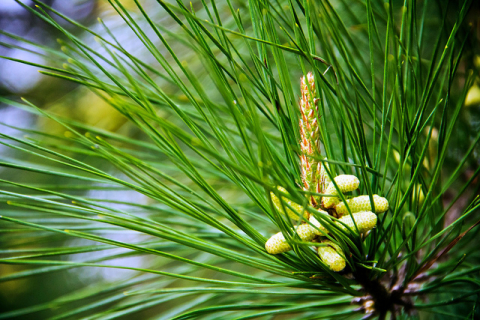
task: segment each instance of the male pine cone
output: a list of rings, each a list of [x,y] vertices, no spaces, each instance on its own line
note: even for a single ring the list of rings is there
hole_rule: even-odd
[[[341,193],[344,193],[356,190],[360,183],[359,179],[353,175],[340,175],[336,177],[335,176],[334,180],[338,187]],[[334,196],[339,194],[333,182],[331,182],[325,191],[325,195],[332,195],[328,197],[323,197],[322,201],[325,208],[330,208],[336,206],[340,202],[340,198]]]
[[[347,227],[357,234],[355,226],[355,223],[360,233],[364,233],[374,228],[377,222],[377,216],[371,212],[364,211],[352,214],[353,218],[349,215],[343,217],[334,223],[340,228],[347,231]],[[309,220],[312,225],[308,224],[302,224],[296,228],[296,232],[302,241],[312,241],[317,235],[324,236],[329,232],[318,220],[311,216]],[[285,238],[282,232],[280,232],[270,237],[265,246],[266,251],[271,254],[278,254],[286,252],[292,249],[290,245]]]
[[[270,193],[272,201],[278,211],[283,213],[284,212],[286,211],[287,215],[292,219],[297,220],[299,219],[299,215],[296,213],[302,214],[303,211],[303,217],[307,220],[309,215],[307,211],[304,210],[303,206],[292,201],[282,196],[283,204],[282,201],[275,195],[276,194],[272,192]],[[276,188],[280,191],[288,194],[288,192],[282,187],[278,187]],[[291,208],[287,207],[290,206]],[[293,208],[294,210],[290,209]]]
[[[388,210],[388,199],[384,198],[377,195],[373,195],[373,201],[375,209],[372,208],[370,201],[370,197],[368,195],[359,196],[345,201],[349,206],[348,207],[352,213],[363,211],[373,211],[376,213],[382,213]],[[341,202],[335,206],[336,213],[340,217],[348,214],[348,210],[345,202]]]
[[[268,253],[273,254],[278,254],[286,252],[292,249],[290,245],[285,238],[281,231],[273,236],[266,242],[265,247]],[[315,236],[314,229],[310,225],[306,224],[302,224],[296,228],[296,232],[302,241],[311,241]]]
[[[331,241],[326,240],[322,242],[325,246],[319,246],[317,250],[320,258],[332,271],[337,272],[341,271],[346,267],[346,262],[344,258],[343,259],[344,254],[342,249],[337,245]]]
[[[342,217],[335,222],[335,225],[344,230],[347,231],[345,225],[349,228],[355,233],[357,233],[356,230],[355,225],[357,226],[360,233],[364,233],[371,230],[376,226],[377,222],[377,216],[373,213],[369,211],[363,211],[352,214],[353,218],[349,215]],[[311,216],[309,220],[311,224],[317,228],[313,228],[316,235],[324,236],[329,232],[315,217]]]

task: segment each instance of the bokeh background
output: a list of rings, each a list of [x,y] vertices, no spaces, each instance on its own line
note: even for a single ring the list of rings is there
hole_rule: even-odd
[[[39,68],[0,58],[0,96],[17,100],[21,95],[41,107],[109,131],[122,132],[122,127],[126,125],[126,120],[113,109],[91,92],[72,82],[59,80],[39,73]],[[26,273],[32,272],[33,268],[15,265],[0,264],[0,310],[4,312],[48,302],[76,289],[85,288],[98,281],[113,282],[131,277],[135,271],[94,268],[64,268],[52,267],[51,271],[18,280],[14,278]],[[0,0],[0,55],[15,59],[29,61],[40,65],[49,64],[51,57],[48,48],[60,48],[58,31],[12,0]],[[122,21],[106,1],[92,0],[47,0],[42,1],[71,18],[86,26],[98,29],[97,17],[102,17],[105,21],[128,46],[129,42],[132,48],[139,45],[127,39],[132,36],[127,32],[122,32]],[[52,121],[47,121],[31,113],[0,102],[0,122],[16,127],[26,127],[55,134],[65,130]],[[22,236],[18,237],[19,230],[11,226],[1,225],[0,230],[0,256],[8,256],[8,249],[17,248],[29,248],[40,249],[47,243],[52,244],[52,240],[47,234],[33,241],[29,239],[29,230],[21,230]],[[17,181],[25,181],[43,184],[57,184],[63,190],[76,188],[68,182],[43,175],[27,174],[20,178],[17,171],[0,168],[0,176],[7,179],[12,177]],[[134,192],[118,190],[92,190],[86,194],[83,190],[76,193],[87,197],[110,199],[128,199],[133,202],[146,203],[147,199]],[[105,255],[121,255],[128,250],[115,249],[97,253],[87,253],[65,258],[78,259],[98,259]],[[142,267],[142,257],[127,258],[112,262],[134,267]],[[49,317],[56,313],[54,306],[51,311],[45,311],[26,316],[22,315],[17,319],[39,319]],[[58,247],[90,245],[90,241],[71,240],[57,243]],[[6,134],[20,137],[25,135],[11,127],[1,126],[0,131]],[[14,151],[0,144],[0,158],[15,157]],[[58,18],[59,23],[81,38],[84,33]],[[121,240],[135,242],[140,240],[136,234],[128,235],[122,231]],[[44,46],[45,50],[12,37],[17,36]],[[134,129],[124,128],[123,133],[127,132],[131,136],[135,136]],[[112,240],[119,236],[113,231],[107,234]],[[24,0],[25,4],[34,7],[33,1]],[[54,226],[56,222],[52,221],[50,225]]]

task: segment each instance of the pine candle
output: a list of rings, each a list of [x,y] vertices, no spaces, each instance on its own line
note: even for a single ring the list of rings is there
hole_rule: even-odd
[[[319,116],[316,104],[316,89],[314,76],[310,71],[306,77],[302,77],[300,87],[301,94],[300,105],[300,110],[301,116],[299,122],[299,127],[301,139],[300,144],[301,153],[300,157],[302,177],[305,191],[321,193],[321,182],[319,178],[321,169],[321,163],[315,159],[321,156],[319,147],[320,139],[320,133],[317,119]],[[320,196],[311,196],[310,201],[315,208],[320,204]]]

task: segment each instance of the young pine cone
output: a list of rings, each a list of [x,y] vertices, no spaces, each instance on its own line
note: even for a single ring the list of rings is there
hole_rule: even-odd
[[[318,254],[320,258],[332,271],[337,272],[341,271],[346,267],[346,262],[344,258],[343,259],[344,254],[342,249],[337,245],[331,241],[326,241],[321,242],[326,246],[318,246]]]
[[[340,175],[336,177],[335,176],[334,180],[338,187],[340,192],[344,193],[356,190],[360,183],[359,179],[353,175]],[[336,197],[332,197],[334,195],[338,195],[338,191],[332,181],[325,191],[325,195],[332,195],[331,197],[327,197],[323,197],[322,201],[325,208],[332,208],[340,202],[340,198]]]
[[[278,254],[286,252],[292,249],[290,245],[285,238],[281,231],[271,237],[265,244],[265,248],[269,254]],[[310,225],[306,224],[302,224],[295,230],[301,240],[306,241],[311,241],[315,236],[314,229]]]
[[[373,210],[371,206],[370,199],[371,198],[367,195],[357,197],[353,198],[346,201],[351,212],[352,213],[363,211],[373,211],[376,213],[382,213],[388,210],[389,203],[387,199],[383,197],[377,195],[373,195],[373,200],[375,209]],[[344,202],[341,202],[335,206],[336,213],[340,217],[348,214],[347,207]]]
[[[304,210],[303,206],[292,201],[284,197],[282,197],[282,199],[284,203],[283,206],[281,200],[272,192],[270,193],[272,201],[278,211],[284,213],[284,209],[282,208],[285,208],[287,214],[291,219],[298,220],[299,216],[296,212],[300,213],[301,215],[303,212],[303,217],[307,220],[309,215],[307,211],[304,211]],[[276,188],[280,191],[288,194],[288,192],[282,187],[278,187]],[[292,207],[295,211],[289,208],[286,204],[287,204]]]
[[[354,220],[361,234],[371,230],[376,226],[377,222],[377,217],[374,213],[367,211],[361,211],[363,212],[352,213],[353,221],[351,215],[346,215],[342,217],[335,222],[335,225],[344,230],[347,231],[345,225],[349,227],[356,234],[356,229],[354,224]],[[328,230],[322,226],[322,225],[315,217],[311,216],[309,220],[311,224],[315,226],[314,230],[314,234],[323,236],[328,233]]]

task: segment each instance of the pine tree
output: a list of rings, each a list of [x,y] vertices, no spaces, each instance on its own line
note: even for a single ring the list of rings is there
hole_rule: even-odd
[[[38,0],[36,8],[21,5],[60,33],[59,48],[47,49],[32,42],[48,60],[40,66],[31,61],[16,61],[41,68],[41,74],[78,85],[78,90],[63,100],[37,106],[34,98],[0,97],[0,102],[36,114],[39,127],[11,127],[23,136],[0,132],[0,143],[11,148],[0,161],[4,174],[0,179],[0,267],[9,265],[16,271],[0,276],[0,281],[18,281],[54,274],[61,284],[66,274],[72,278],[101,269],[113,275],[122,270],[135,271],[113,280],[104,277],[78,285],[63,296],[0,313],[0,318],[105,319],[238,319],[431,318],[478,318],[477,303],[480,284],[476,238],[479,231],[478,158],[480,136],[464,103],[479,74],[475,61],[475,34],[466,19],[473,1],[280,1],[196,1],[187,6],[184,2],[108,0],[114,16],[106,16],[93,27],[87,28]],[[87,96],[82,105],[99,121],[79,120],[68,102]],[[31,287],[28,292],[41,292],[43,288]],[[111,122],[103,128],[99,120]]]

